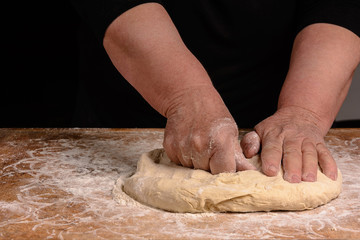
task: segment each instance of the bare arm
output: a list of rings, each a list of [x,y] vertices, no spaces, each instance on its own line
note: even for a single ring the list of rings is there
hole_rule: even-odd
[[[161,5],[154,3],[146,3],[129,10],[117,18],[109,27],[106,32],[103,43],[106,50],[114,65],[130,84],[137,89],[144,98],[158,111],[165,116],[170,104],[166,104],[172,97],[185,89],[204,85],[211,88],[212,84],[207,74],[195,57],[191,54],[182,41],[176,29],[167,13]]]
[[[308,26],[299,33],[295,40],[293,48],[289,71],[279,97],[278,110],[275,114],[259,124],[255,128],[261,139],[262,147],[263,171],[270,176],[275,175],[279,169],[280,162],[283,157],[285,179],[291,182],[297,182],[301,180],[312,181],[316,180],[316,174],[318,162],[326,175],[335,180],[337,176],[336,164],[325,144],[323,139],[331,126],[345,98],[351,83],[352,76],[360,60],[360,38],[349,30],[335,25],[321,23]],[[248,155],[254,154],[244,152]]]
[[[289,71],[279,99],[279,109],[290,107],[301,107],[313,112],[318,116],[321,130],[324,135],[331,126],[343,102],[350,86],[352,77],[355,70],[360,61],[360,38],[353,33],[346,29],[335,25],[327,24],[314,24],[304,29],[297,37],[295,41]]]
[[[237,127],[231,115],[217,92],[214,88],[208,75],[203,67],[191,52],[186,48],[168,14],[161,5],[154,3],[146,3],[133,8],[122,14],[108,27],[104,39],[104,46],[110,58],[117,69],[154,108],[168,119],[165,131],[164,147],[170,159],[185,166],[209,170],[213,173],[226,172],[231,172],[241,169],[248,169],[252,168],[244,159],[238,140],[238,132]]]

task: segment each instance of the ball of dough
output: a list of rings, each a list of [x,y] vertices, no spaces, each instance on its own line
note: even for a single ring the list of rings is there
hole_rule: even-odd
[[[341,191],[342,178],[339,170],[337,181],[333,181],[318,170],[318,178],[316,182],[312,182],[290,183],[283,180],[283,171],[274,177],[268,177],[261,172],[261,161],[258,155],[248,161],[256,166],[259,171],[252,170],[242,171],[234,173],[222,173],[215,175],[203,170],[196,170],[176,165],[170,161],[163,149],[158,149],[142,155],[137,165],[137,170],[135,174],[124,181],[124,185],[115,187],[122,188],[129,195],[136,200],[144,204],[157,208],[173,212],[246,212],[261,211],[284,210],[298,210],[311,209],[324,204],[337,197]]]

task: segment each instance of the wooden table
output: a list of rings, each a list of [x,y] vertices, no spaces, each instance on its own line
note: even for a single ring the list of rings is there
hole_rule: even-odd
[[[0,239],[43,239],[47,238],[70,239],[212,239],[291,238],[334,238],[339,239],[360,238],[360,129],[332,129],[325,139],[343,174],[343,191],[339,197],[328,204],[309,211],[229,214],[224,213],[188,214],[171,213],[132,203],[126,199],[121,203],[115,202],[112,197],[112,190],[117,177],[131,174],[135,169],[140,153],[161,147],[163,130],[157,129],[0,129]]]

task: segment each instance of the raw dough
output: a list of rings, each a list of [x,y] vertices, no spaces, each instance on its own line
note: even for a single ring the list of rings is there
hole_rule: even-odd
[[[169,160],[163,149],[158,149],[151,152],[143,154],[138,162],[136,174],[126,179],[123,186],[117,186],[125,191],[129,195],[138,201],[147,205],[174,212],[246,212],[280,210],[298,210],[311,209],[326,203],[335,198],[340,194],[341,190],[342,178],[339,170],[338,177],[337,181],[332,181],[319,171],[318,172],[317,182],[303,182],[296,184],[292,184],[284,181],[281,172],[275,177],[268,177],[258,171],[251,170],[234,173],[222,173],[214,176],[210,173],[202,170],[195,170],[176,165]],[[258,156],[249,159],[259,170],[261,162]]]

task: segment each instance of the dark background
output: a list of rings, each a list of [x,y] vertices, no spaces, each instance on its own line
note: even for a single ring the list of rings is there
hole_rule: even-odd
[[[0,127],[84,127],[73,121],[74,117],[79,87],[79,55],[81,41],[78,36],[82,23],[77,13],[67,0],[54,0],[52,1],[10,1],[2,5],[1,24],[2,60],[0,106]],[[343,121],[336,123],[333,127],[360,127],[360,119],[350,121]]]
[[[3,59],[2,67],[0,103],[0,127],[71,127],[73,114],[75,107],[78,84],[78,47],[77,32],[80,22],[79,17],[68,1],[35,1],[21,2],[15,1],[5,4],[2,8],[2,54]]]

